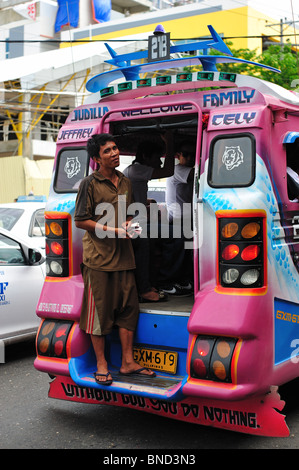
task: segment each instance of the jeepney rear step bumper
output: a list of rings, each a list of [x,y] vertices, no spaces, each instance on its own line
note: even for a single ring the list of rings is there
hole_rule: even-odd
[[[70,361],[69,365],[69,369],[72,380],[80,387],[109,390],[111,392],[126,394],[130,394],[158,399],[171,400],[175,400],[182,399],[182,387],[187,377],[181,377],[175,376],[171,377],[158,373],[157,372],[155,377],[147,377],[135,374],[127,375],[120,374],[119,370],[109,366],[109,368],[113,381],[111,385],[101,385],[96,382],[93,372],[86,371],[79,374],[75,366],[75,362]]]

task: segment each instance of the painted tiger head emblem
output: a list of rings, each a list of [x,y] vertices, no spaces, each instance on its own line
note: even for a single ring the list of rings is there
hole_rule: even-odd
[[[79,157],[67,157],[67,160],[65,165],[64,170],[66,173],[68,178],[71,178],[78,174],[80,172],[81,166],[80,162],[78,158]]]
[[[227,147],[226,145],[224,153],[222,157],[222,161],[224,164],[227,170],[231,170],[239,166],[244,161],[243,154],[239,146],[233,146]]]

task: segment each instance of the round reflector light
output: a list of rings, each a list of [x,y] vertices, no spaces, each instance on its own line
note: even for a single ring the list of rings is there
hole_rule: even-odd
[[[62,255],[63,253],[63,247],[60,243],[56,242],[52,242],[51,245],[51,249],[54,254],[58,255]]]
[[[258,257],[258,256],[260,252],[260,247],[257,245],[250,245],[245,248],[244,249],[241,254],[241,258],[245,261],[249,261],[253,260]]]
[[[56,337],[58,338],[62,336],[65,336],[66,335],[67,325],[64,325],[60,326],[57,330],[55,334]]]
[[[52,261],[50,264],[51,269],[53,273],[57,275],[61,275],[63,271],[63,269],[61,265],[61,264],[56,261]]]
[[[239,271],[236,269],[232,268],[225,271],[222,276],[222,279],[225,284],[231,284],[235,282],[238,279],[239,275]]]
[[[249,270],[244,272],[241,277],[240,282],[244,285],[251,285],[257,282],[258,279],[260,274],[258,270],[256,269],[251,269]]]
[[[243,228],[241,232],[242,237],[247,239],[255,237],[259,232],[260,230],[260,226],[259,224],[255,222],[251,222],[251,223],[246,224]]]
[[[219,342],[218,341],[217,348],[217,352],[220,357],[224,359],[224,358],[228,357],[231,351],[231,348],[228,342],[224,340]]]
[[[195,373],[198,377],[205,377],[207,372],[206,367],[202,359],[197,358],[197,359],[194,360],[193,365],[193,369]]]
[[[239,247],[236,245],[229,245],[225,247],[222,253],[222,258],[226,260],[230,260],[236,257],[239,253]]]
[[[58,340],[57,342],[56,340],[54,347],[54,351],[56,356],[60,356],[63,351],[64,345],[63,341],[62,340]]]
[[[210,345],[208,341],[203,339],[204,340],[199,340],[197,343],[197,350],[199,355],[202,356],[207,356],[210,350]]]
[[[48,224],[46,222],[45,224],[45,232],[46,236],[48,236],[50,232],[50,229]]]
[[[62,229],[61,225],[60,225],[56,222],[51,222],[50,227],[51,230],[53,234],[57,236],[61,236],[62,234]]]
[[[221,232],[223,237],[226,238],[230,238],[234,236],[237,233],[238,229],[238,224],[236,223],[228,223],[222,228],[222,232]]]
[[[222,381],[226,379],[226,372],[224,364],[221,361],[215,360],[212,367],[215,375],[219,380],[223,380]]]
[[[49,334],[52,331],[55,326],[55,322],[49,322],[51,323],[47,323],[43,325],[41,332],[41,334],[45,336]]]
[[[49,346],[49,339],[46,337],[47,338],[43,338],[39,344],[38,349],[39,347],[40,352],[44,354],[47,350]]]

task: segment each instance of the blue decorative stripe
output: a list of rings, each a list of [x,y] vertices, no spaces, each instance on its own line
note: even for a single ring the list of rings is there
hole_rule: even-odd
[[[283,140],[283,143],[294,143],[297,138],[299,138],[299,132],[288,132],[285,136]]]

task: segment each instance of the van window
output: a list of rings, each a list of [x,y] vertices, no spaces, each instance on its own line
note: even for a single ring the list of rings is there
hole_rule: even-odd
[[[58,156],[55,176],[54,187],[55,192],[62,193],[77,192],[79,185],[81,181],[88,173],[89,162],[89,158],[87,153],[86,148],[69,148],[61,151]]]
[[[37,237],[41,237],[45,236],[45,226],[44,209],[40,209],[35,212],[32,217],[31,226],[29,231],[29,235],[32,236]]]
[[[213,187],[237,187],[248,186],[253,183],[255,176],[255,140],[252,134],[236,134],[230,135],[220,136],[214,139],[211,144],[209,164],[208,181],[209,185]]]
[[[2,234],[0,234],[0,265],[8,265],[12,264],[13,265],[17,264],[24,265],[25,263],[25,259],[23,254],[22,249],[19,243],[9,238]]]
[[[16,223],[24,212],[24,209],[7,208],[3,207],[4,208],[0,208],[0,227],[1,227],[7,230],[11,230]]]

